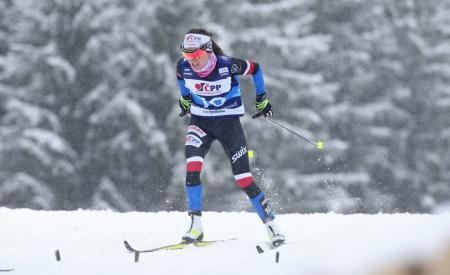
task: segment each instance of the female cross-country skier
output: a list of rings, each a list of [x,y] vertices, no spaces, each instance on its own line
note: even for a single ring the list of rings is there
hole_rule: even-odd
[[[256,99],[255,108],[260,114],[266,117],[272,116],[272,107],[266,96],[262,70],[259,64],[248,60],[238,59],[224,55],[223,51],[212,38],[212,34],[204,29],[192,29],[185,35],[181,50],[183,57],[177,64],[177,77],[181,95],[179,102],[182,116],[190,112],[191,118],[185,140],[185,153],[187,162],[186,173],[186,184],[185,188],[187,196],[188,212],[191,219],[188,230],[181,239],[185,242],[193,242],[202,240],[204,235],[201,219],[202,211],[202,185],[200,179],[203,161],[213,141],[218,140],[229,158],[236,183],[248,196],[259,217],[265,225],[270,239],[275,246],[284,242],[286,238],[274,222],[275,216],[269,209],[265,195],[255,183],[250,170],[245,137],[240,122],[240,117],[244,115],[244,108],[242,103],[238,75],[251,75],[256,89]]]

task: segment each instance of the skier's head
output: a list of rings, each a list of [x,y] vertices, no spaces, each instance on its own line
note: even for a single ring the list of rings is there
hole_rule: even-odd
[[[212,38],[213,34],[204,29],[200,28],[196,28],[188,31],[185,35],[183,43],[180,48],[184,58],[188,60],[192,67],[197,67],[202,68],[206,63],[210,55],[213,51],[217,55],[224,55],[223,50],[218,45]]]

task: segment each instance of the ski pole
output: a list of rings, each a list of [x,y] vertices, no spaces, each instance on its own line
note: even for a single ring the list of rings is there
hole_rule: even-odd
[[[320,141],[315,142],[308,138],[302,135],[291,129],[290,129],[276,121],[275,121],[269,117],[265,118],[274,124],[282,128],[299,137],[311,144],[315,146],[318,150],[323,150],[324,146],[324,142]],[[262,113],[258,113],[252,116],[253,119],[260,117],[262,114]]]

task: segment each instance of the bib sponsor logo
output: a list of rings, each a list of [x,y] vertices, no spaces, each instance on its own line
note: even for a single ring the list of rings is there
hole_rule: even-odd
[[[212,99],[208,102],[209,104],[210,105],[214,105],[212,106],[218,107],[222,106],[226,101],[227,100],[223,97],[217,97]]]
[[[228,67],[222,67],[221,69],[220,67],[218,71],[221,76],[227,76],[229,72]]]
[[[209,92],[213,93],[219,91],[221,87],[221,85],[220,84],[212,85],[208,83],[199,83],[195,84],[195,87],[198,92],[203,92],[207,93]]]
[[[200,138],[194,135],[190,134],[186,136],[185,142],[185,146],[193,146],[199,148],[202,144],[203,143]]]
[[[185,68],[183,71],[183,75],[186,76],[192,76],[193,75],[191,70],[189,68]]]
[[[214,115],[222,113],[225,113],[225,110],[221,109],[214,110],[202,109],[202,111],[201,112],[206,115]]]
[[[235,153],[232,157],[232,163],[234,163],[245,154],[247,153],[247,148],[245,147],[241,147],[240,150]]]
[[[215,96],[231,91],[231,78],[229,75],[225,78],[218,79],[214,81],[203,81],[199,79],[194,79],[191,77],[185,77],[185,86],[193,93],[203,97],[204,96]]]
[[[239,106],[239,102],[235,102],[229,105],[227,105],[227,108],[231,108],[229,109],[234,108]]]
[[[188,128],[188,132],[194,133],[198,135],[199,137],[203,137],[207,135],[206,134],[202,129],[197,126],[193,125],[190,125]]]

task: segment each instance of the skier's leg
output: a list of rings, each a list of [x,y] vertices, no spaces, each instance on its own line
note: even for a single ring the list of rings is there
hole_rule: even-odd
[[[194,119],[188,129],[186,136],[185,145],[186,167],[186,179],[185,184],[189,213],[201,213],[202,209],[202,187],[200,177],[203,165],[203,160],[209,149],[213,139],[203,131],[200,127],[196,125]]]
[[[228,157],[229,157],[232,169],[237,185],[246,193],[250,200],[252,205],[263,222],[274,219],[273,213],[269,210],[267,201],[264,194],[255,182],[251,173],[245,136],[239,120],[227,120],[226,134],[221,135],[218,139],[221,143]]]
[[[187,198],[187,203],[189,215],[191,219],[189,227],[186,233],[183,235],[182,240],[186,242],[192,242],[202,240],[204,235],[203,232],[203,228],[201,222],[202,200],[202,186],[200,178],[204,157],[208,151],[213,139],[208,136],[200,127],[196,125],[195,120],[192,120],[187,132],[185,143],[186,169],[186,176],[185,187]]]
[[[219,140],[222,144],[226,153],[230,160],[234,176],[237,184],[248,196],[254,208],[262,221],[265,224],[269,239],[270,239],[273,245],[277,246],[285,242],[285,237],[274,221],[275,217],[273,213],[269,210],[267,201],[265,195],[255,183],[252,175],[250,169],[245,136],[240,123],[238,119],[236,121],[227,127],[227,134],[221,136]]]

